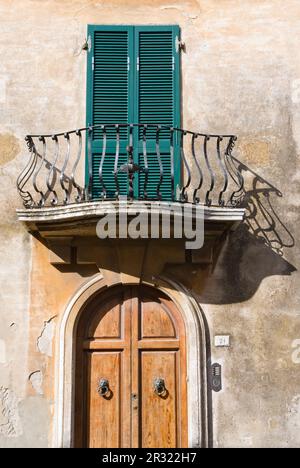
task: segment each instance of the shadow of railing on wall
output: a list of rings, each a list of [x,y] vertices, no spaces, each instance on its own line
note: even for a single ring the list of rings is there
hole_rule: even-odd
[[[255,294],[263,280],[271,276],[289,276],[298,269],[284,257],[292,258],[288,252],[295,246],[295,240],[284,219],[284,213],[278,202],[283,196],[282,192],[245,164],[233,157],[234,162],[244,181],[241,197],[243,201],[241,205],[246,211],[244,220],[236,230],[228,235],[221,245],[217,261],[211,267],[211,273],[204,289],[200,276],[194,279],[194,290],[202,304],[229,304],[247,301]],[[187,272],[181,265],[176,272],[184,283]]]
[[[250,233],[279,255],[283,257],[283,248],[294,248],[295,241],[293,236],[276,211],[274,200],[274,196],[282,198],[282,192],[235,157],[232,158],[238,164],[238,169],[243,176],[245,182],[244,187],[243,206],[246,208],[245,223]],[[247,185],[251,185],[248,190]]]

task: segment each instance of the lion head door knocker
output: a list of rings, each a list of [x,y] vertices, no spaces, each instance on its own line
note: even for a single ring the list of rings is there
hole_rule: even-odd
[[[98,380],[97,391],[100,396],[107,398],[111,395],[111,391],[109,386],[109,382],[108,379],[102,378]]]
[[[155,394],[160,397],[163,398],[167,398],[168,394],[168,390],[166,389],[165,382],[163,378],[155,378],[153,382],[154,390]]]

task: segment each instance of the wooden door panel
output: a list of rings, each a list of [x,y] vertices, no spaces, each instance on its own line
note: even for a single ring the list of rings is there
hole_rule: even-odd
[[[122,296],[118,295],[112,298],[104,303],[99,305],[98,310],[97,309],[93,311],[93,319],[92,319],[88,329],[88,338],[110,339],[114,339],[121,338],[122,310]]]
[[[158,448],[187,447],[186,380],[185,328],[178,310],[169,298],[148,287],[125,287],[107,291],[104,295],[93,301],[82,316],[78,325],[77,370],[77,379],[75,416],[75,442],[78,447],[85,446],[97,448],[135,447]],[[110,393],[106,398],[98,394],[97,389],[101,377],[109,380]],[[154,391],[154,381],[158,378],[164,378],[167,392],[159,397]]]
[[[108,447],[115,448],[120,447],[121,426],[120,403],[121,369],[122,352],[94,352],[88,354],[87,358],[88,364],[87,368],[89,373],[88,380],[89,384],[87,409],[89,417],[88,418],[87,435],[88,447],[93,448],[104,448]],[[110,393],[106,396],[100,396],[97,390],[100,378],[105,378],[109,380]]]
[[[131,299],[125,290],[120,290],[113,294],[105,294],[99,298],[95,298],[80,319],[78,326],[78,335],[76,379],[77,383],[75,395],[75,447],[130,447],[130,390],[130,315]],[[104,398],[98,394],[97,389],[98,383],[101,378],[108,378],[111,391],[109,398]]]
[[[153,300],[149,300],[145,301],[142,301],[141,308],[141,330],[140,334],[141,338],[175,338],[176,336],[175,328],[167,310],[162,306],[164,305],[158,303]]]
[[[176,355],[179,351],[145,351],[141,353],[141,447],[152,448],[174,448],[178,446],[177,427],[177,408],[178,404],[177,400],[176,363]],[[163,378],[165,382],[166,392],[161,396],[157,395],[154,390],[154,381],[158,378]]]

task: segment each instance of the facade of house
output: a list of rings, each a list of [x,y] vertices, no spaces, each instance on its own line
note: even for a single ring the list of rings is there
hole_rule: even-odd
[[[300,57],[298,51],[300,9],[298,0],[192,0],[186,1],[88,0],[0,0],[1,54],[0,84],[1,260],[0,355],[0,447],[300,447],[300,373],[299,244]],[[195,247],[187,231],[177,235],[184,223],[201,238]]]

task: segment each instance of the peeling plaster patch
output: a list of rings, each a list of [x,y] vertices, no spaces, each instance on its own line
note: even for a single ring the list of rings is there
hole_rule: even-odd
[[[6,101],[6,95],[7,81],[7,77],[0,77],[0,103],[5,103]]]
[[[300,414],[300,395],[295,395],[297,396],[294,396],[291,402],[291,403],[288,408],[288,413],[290,413],[292,415],[299,416]]]
[[[0,362],[1,364],[5,364],[6,362],[6,344],[4,340],[0,339]]]
[[[242,437],[241,438],[242,441],[244,446],[247,447],[253,447],[253,437],[249,434],[246,435]]]
[[[298,446],[299,442],[299,438],[298,437],[300,429],[300,395],[297,394],[287,403],[286,412],[287,423],[286,432],[287,443],[291,446],[290,442],[294,436],[295,440],[292,446]]]
[[[18,140],[14,135],[7,133],[0,135],[0,146],[1,150],[0,157],[0,165],[3,165],[11,161],[16,158],[20,151],[20,145]]]
[[[37,346],[39,351],[43,354],[47,355],[48,357],[52,357],[52,343],[54,334],[55,324],[54,320],[56,316],[55,316],[44,322],[44,326],[40,336],[38,337],[37,342]]]
[[[293,397],[290,403],[287,407],[287,429],[289,434],[289,438],[292,438],[294,436],[298,435],[298,439],[299,441],[300,423],[300,395],[298,394]]]
[[[194,20],[198,18],[199,15],[189,13],[185,11],[183,11],[183,9],[175,5],[171,5],[169,6],[162,6],[161,5],[160,10],[169,10],[173,9],[178,11],[185,17],[190,20]]]
[[[280,421],[278,417],[271,417],[273,418],[269,418],[268,422],[268,426],[269,430],[274,430],[280,427]]]
[[[43,384],[43,376],[41,371],[39,369],[38,371],[32,372],[29,376],[29,378],[28,378],[33,388],[36,392],[39,395],[43,395],[42,382]]]
[[[22,434],[22,430],[18,412],[18,402],[17,398],[11,390],[7,388],[0,387],[0,435],[8,437],[17,437]]]
[[[292,354],[292,362],[295,364],[300,364],[300,339],[297,339],[292,342],[292,348],[296,348],[294,352]]]

